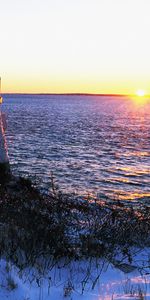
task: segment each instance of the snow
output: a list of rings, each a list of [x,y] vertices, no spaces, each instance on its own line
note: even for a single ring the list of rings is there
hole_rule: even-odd
[[[42,268],[45,264],[41,261],[37,267],[26,268],[25,270],[20,270],[10,262],[8,262],[4,259],[0,259],[0,299],[3,300],[9,299],[10,300],[47,300],[51,299],[58,300],[64,299],[73,300],[112,300],[143,299],[150,300],[150,275],[149,256],[149,249],[138,251],[136,251],[132,265],[134,265],[133,271],[129,273],[125,273],[120,269],[122,265],[128,266],[126,261],[120,264],[120,268],[116,268],[113,264],[103,259],[86,259],[78,261],[73,261],[67,262],[63,260],[56,262],[53,267]]]

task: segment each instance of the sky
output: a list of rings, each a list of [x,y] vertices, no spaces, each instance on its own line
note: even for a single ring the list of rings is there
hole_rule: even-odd
[[[2,78],[2,92],[41,93],[110,93],[133,94],[139,89],[143,89],[150,95],[150,0],[0,0],[0,75]]]

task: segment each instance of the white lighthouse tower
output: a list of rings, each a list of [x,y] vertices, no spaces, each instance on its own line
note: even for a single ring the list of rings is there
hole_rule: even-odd
[[[3,100],[2,96],[1,95],[1,77],[0,80],[0,184],[6,181],[7,181],[8,178],[10,174],[10,170],[8,154],[7,149],[5,134],[5,128],[4,119],[4,115],[2,114],[1,107]]]

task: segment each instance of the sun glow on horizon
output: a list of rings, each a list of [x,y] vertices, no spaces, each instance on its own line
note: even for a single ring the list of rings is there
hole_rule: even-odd
[[[142,106],[148,103],[149,103],[150,99],[150,97],[147,92],[147,91],[142,89],[138,89],[135,93],[135,95],[131,96],[131,98],[136,106],[139,105],[137,106]]]
[[[140,89],[136,91],[136,95],[140,97],[144,97],[146,94],[146,92],[144,90]]]

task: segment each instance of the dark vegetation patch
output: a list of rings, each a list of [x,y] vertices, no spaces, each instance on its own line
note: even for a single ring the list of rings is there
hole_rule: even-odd
[[[52,190],[48,195],[40,193],[38,189],[33,184],[30,179],[24,178],[11,178],[11,180],[0,187],[0,245],[1,257],[6,257],[14,261],[16,265],[20,265],[20,259],[25,265],[28,260],[33,266],[37,258],[41,256],[45,257],[52,256],[56,258],[66,257],[78,259],[84,256],[103,257],[111,258],[111,257],[119,247],[124,254],[128,255],[128,251],[129,247],[134,246],[141,247],[150,246],[150,211],[148,206],[142,205],[135,209],[124,205],[117,202],[111,205],[99,200],[85,199],[78,199],[73,196],[63,194],[55,188],[53,180],[52,181]]]

